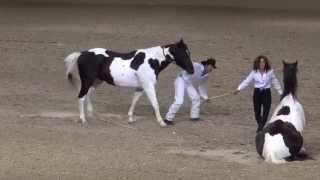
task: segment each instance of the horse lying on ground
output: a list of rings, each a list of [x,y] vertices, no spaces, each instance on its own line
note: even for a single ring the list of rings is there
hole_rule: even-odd
[[[299,102],[297,98],[296,92],[297,86],[297,62],[290,64],[283,61],[283,75],[284,91],[281,97],[281,100],[270,120],[262,131],[258,132],[256,136],[256,148],[259,155],[263,157],[265,161],[274,163],[278,164],[293,160],[300,155],[304,154],[303,140],[302,133],[305,123],[305,118],[304,111],[302,106]]]
[[[156,91],[155,87],[159,73],[164,69],[172,62],[174,62],[188,73],[192,74],[194,71],[192,63],[190,59],[190,51],[182,39],[179,42],[167,45],[135,50],[128,53],[119,53],[107,49],[99,48],[90,49],[86,51],[79,52],[75,52],[66,57],[65,60],[66,72],[69,82],[78,88],[79,92],[78,96],[79,100],[79,105],[80,119],[82,123],[87,123],[86,117],[85,104],[87,107],[88,116],[92,116],[93,110],[91,99],[95,89],[104,81],[115,86],[136,88],[134,95],[128,114],[129,116],[129,122],[133,122],[133,115],[136,103],[144,92],[145,92],[153,107],[157,120],[161,126],[167,126],[160,114],[158,102],[156,95]]]

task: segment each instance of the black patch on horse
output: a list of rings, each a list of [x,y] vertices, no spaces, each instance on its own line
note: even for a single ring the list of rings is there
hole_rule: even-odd
[[[138,69],[140,65],[144,63],[145,55],[146,54],[141,52],[137,54],[132,61],[130,65],[131,68],[136,70]]]
[[[284,106],[278,111],[277,116],[282,115],[289,115],[290,111],[290,108],[288,106]]]
[[[291,156],[286,158],[286,159],[290,159],[297,155],[299,152],[303,144],[303,138],[301,135],[291,123],[282,121],[283,120],[277,120],[267,125],[265,129],[262,131],[260,133],[263,133],[263,139],[266,133],[268,133],[273,136],[277,134],[281,134],[283,137],[284,142],[285,144],[288,148],[291,155]],[[257,138],[256,136],[256,147],[258,143],[260,148],[261,144],[260,146],[260,140],[257,144]],[[257,150],[259,154],[258,147],[257,149]],[[258,133],[257,137],[259,135],[259,133]]]
[[[99,79],[102,80],[103,80],[112,85],[115,85],[114,82],[112,75],[111,77],[110,66],[113,60],[112,58],[106,58],[105,60],[101,62],[101,64],[99,74]]]
[[[157,77],[160,71],[160,65],[158,60],[156,59],[152,59],[152,58],[148,60],[148,62],[151,68],[154,69],[156,75]]]
[[[167,59],[166,60],[161,62],[161,64],[158,63],[160,62],[156,59],[152,59],[152,58],[148,60],[148,62],[150,65],[152,69],[154,69],[156,75],[157,77],[159,73],[169,65],[172,61],[173,60]]]
[[[137,51],[136,50],[128,53],[121,53],[108,50],[106,50],[106,54],[110,56],[109,57],[113,59],[113,58],[118,57],[124,60],[128,60],[133,58],[135,55]]]
[[[110,73],[110,69],[109,67],[112,62],[112,59],[104,56],[102,55],[96,55],[92,52],[91,52],[86,51],[82,52],[78,59],[77,63],[78,63],[79,74],[81,82],[81,89],[79,93],[78,97],[81,98],[85,95],[86,95],[89,89],[97,79],[106,81],[108,83],[114,85],[113,79]]]
[[[172,61],[172,59],[170,58],[166,58],[166,60],[161,62],[160,68],[159,72],[160,72],[168,66]]]

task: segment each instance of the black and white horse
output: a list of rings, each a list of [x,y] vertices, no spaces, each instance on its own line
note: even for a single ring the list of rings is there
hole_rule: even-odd
[[[299,102],[297,98],[296,92],[297,86],[297,62],[290,64],[283,61],[283,75],[284,91],[281,97],[280,103],[275,110],[270,120],[262,131],[258,132],[256,136],[256,148],[259,155],[263,157],[265,161],[278,164],[283,163],[287,161],[293,160],[301,153],[305,151],[303,147],[303,140],[302,133],[305,123],[305,118],[304,111],[302,106]]]
[[[96,87],[105,81],[109,84],[116,86],[136,88],[132,102],[128,113],[130,122],[134,121],[133,116],[135,106],[141,95],[145,92],[153,107],[157,120],[161,126],[167,126],[160,114],[158,102],[156,95],[156,91],[155,87],[159,73],[164,69],[172,62],[174,62],[188,73],[192,74],[194,71],[192,63],[190,59],[190,51],[182,39],[179,42],[167,45],[135,50],[128,53],[120,53],[101,48],[95,48],[80,52],[75,52],[66,57],[65,62],[67,72],[66,72],[69,82],[77,87],[79,91],[79,105],[80,117],[82,124],[87,122],[86,118],[85,105],[87,105],[87,111],[89,116],[91,116],[93,112],[93,108],[91,98]]]

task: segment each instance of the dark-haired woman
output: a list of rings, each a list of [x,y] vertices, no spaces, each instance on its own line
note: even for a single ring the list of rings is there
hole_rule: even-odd
[[[246,79],[241,82],[237,89],[234,93],[236,94],[251,84],[251,82],[254,82],[253,104],[254,106],[255,118],[258,125],[257,132],[262,130],[268,118],[269,113],[271,105],[271,93],[270,89],[272,85],[277,91],[281,96],[282,92],[282,89],[280,84],[274,73],[274,72],[271,68],[269,61],[267,57],[261,55],[254,60],[253,69],[250,73],[246,78]]]

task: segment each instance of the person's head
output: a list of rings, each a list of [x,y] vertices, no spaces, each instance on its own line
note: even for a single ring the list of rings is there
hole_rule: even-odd
[[[209,58],[209,59],[202,61],[201,62],[201,63],[204,67],[204,74],[210,73],[212,70],[217,68],[216,65],[216,60],[213,58]]]
[[[270,70],[271,68],[271,66],[267,57],[262,55],[259,55],[259,56],[255,58],[253,66],[253,70],[258,71],[266,71],[266,72]]]

